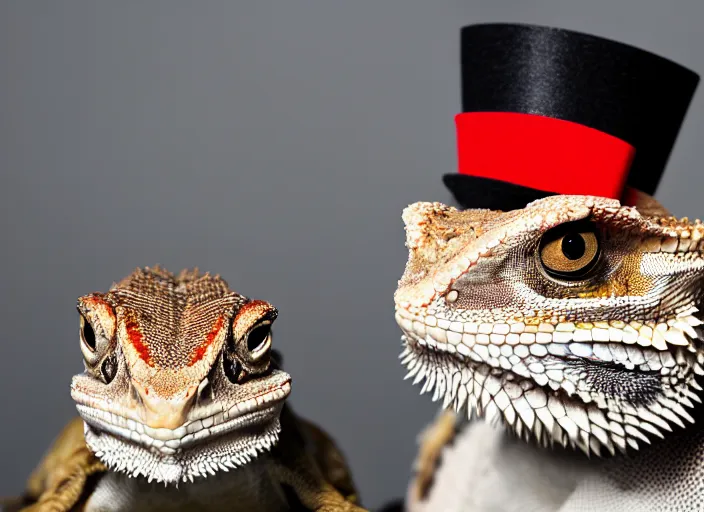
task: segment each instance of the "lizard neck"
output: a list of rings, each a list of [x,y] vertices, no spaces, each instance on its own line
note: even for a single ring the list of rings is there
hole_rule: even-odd
[[[163,510],[178,511],[200,510],[205,512],[212,511],[229,510],[234,512],[256,510],[264,512],[282,512],[288,510],[285,496],[278,482],[272,479],[268,470],[272,462],[271,456],[267,454],[237,469],[197,479],[193,482],[180,483],[178,487],[149,481],[142,477],[129,477],[122,473],[110,471],[99,480],[95,489],[86,504],[85,511],[112,510],[129,510],[135,512],[151,512]]]

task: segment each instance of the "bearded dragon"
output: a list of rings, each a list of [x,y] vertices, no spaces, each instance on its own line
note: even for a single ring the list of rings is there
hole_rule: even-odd
[[[704,225],[700,220],[676,219],[650,196],[639,194],[635,206],[622,205],[618,200],[588,196],[548,196],[515,211],[459,210],[440,203],[418,202],[403,211],[409,257],[395,294],[395,319],[403,333],[401,358],[410,379],[443,405],[438,419],[422,434],[416,473],[407,493],[408,511],[625,511],[704,510],[704,442],[699,377],[704,374],[701,310],[704,287]]]
[[[187,269],[176,276],[158,267],[138,269],[104,293],[91,293],[78,299],[80,347],[86,371],[73,377],[70,390],[80,417],[69,424],[29,480],[25,497],[14,505],[28,511],[108,510],[151,511],[158,510],[361,511],[344,457],[329,437],[318,427],[294,415],[285,402],[291,391],[291,376],[279,368],[280,364],[272,350],[272,326],[279,312],[273,305],[232,292],[222,278]]]

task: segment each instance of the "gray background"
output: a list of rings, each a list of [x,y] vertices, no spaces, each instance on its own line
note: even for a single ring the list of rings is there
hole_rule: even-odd
[[[368,507],[403,493],[419,430],[434,415],[434,406],[406,381],[397,359],[400,335],[394,323],[392,295],[406,259],[400,210],[415,200],[450,201],[439,177],[455,168],[454,114],[459,110],[458,28],[482,21],[520,21],[560,26],[614,38],[654,51],[704,73],[703,2],[544,0],[228,2],[5,1],[0,2],[0,327],[0,495],[18,492],[31,468],[74,410],[67,388],[72,374],[81,370],[74,299],[87,292],[106,289],[137,266],[160,263],[173,270],[192,265],[223,275],[238,292],[269,300],[280,308],[276,340],[295,379],[292,401],[298,411],[332,431],[349,458]],[[678,215],[701,216],[704,91],[698,90],[657,196]]]

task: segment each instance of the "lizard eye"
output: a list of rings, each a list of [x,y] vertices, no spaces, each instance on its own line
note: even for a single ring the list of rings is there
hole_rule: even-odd
[[[270,369],[272,338],[272,325],[278,315],[277,309],[265,301],[252,300],[239,307],[234,316],[223,354],[223,361],[225,374],[232,383],[242,383],[247,379],[266,373]]]
[[[81,340],[87,347],[91,352],[95,352],[96,344],[95,333],[89,321],[85,319],[84,315],[80,315],[80,334]]]
[[[102,332],[98,333],[89,319],[82,313],[80,315],[80,344],[82,353],[87,364],[92,367],[96,366],[99,362],[103,360],[110,348],[110,341],[104,336]]]
[[[250,353],[250,357],[254,360],[258,359],[265,355],[271,346],[271,322],[265,322],[252,329],[247,336],[247,347]]]
[[[113,354],[115,343],[115,315],[110,305],[96,295],[90,295],[79,299],[77,307],[79,314],[79,328],[80,346],[86,368],[97,377],[108,383],[114,378],[117,368],[117,357]]]
[[[541,241],[539,252],[541,262],[546,272],[553,277],[567,279],[579,279],[584,277],[594,266],[600,256],[600,246],[595,227],[592,223],[577,222],[559,226],[546,232]]]

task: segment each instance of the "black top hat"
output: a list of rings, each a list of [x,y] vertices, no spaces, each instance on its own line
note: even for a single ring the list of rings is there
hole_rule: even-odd
[[[654,194],[699,80],[697,74],[669,60],[627,45],[598,37],[561,29],[517,24],[482,24],[463,27],[461,34],[462,113],[456,116],[458,158],[458,173],[444,176],[444,182],[462,207],[508,210],[523,207],[532,200],[554,194],[582,194],[621,198],[626,185],[650,194]]]

